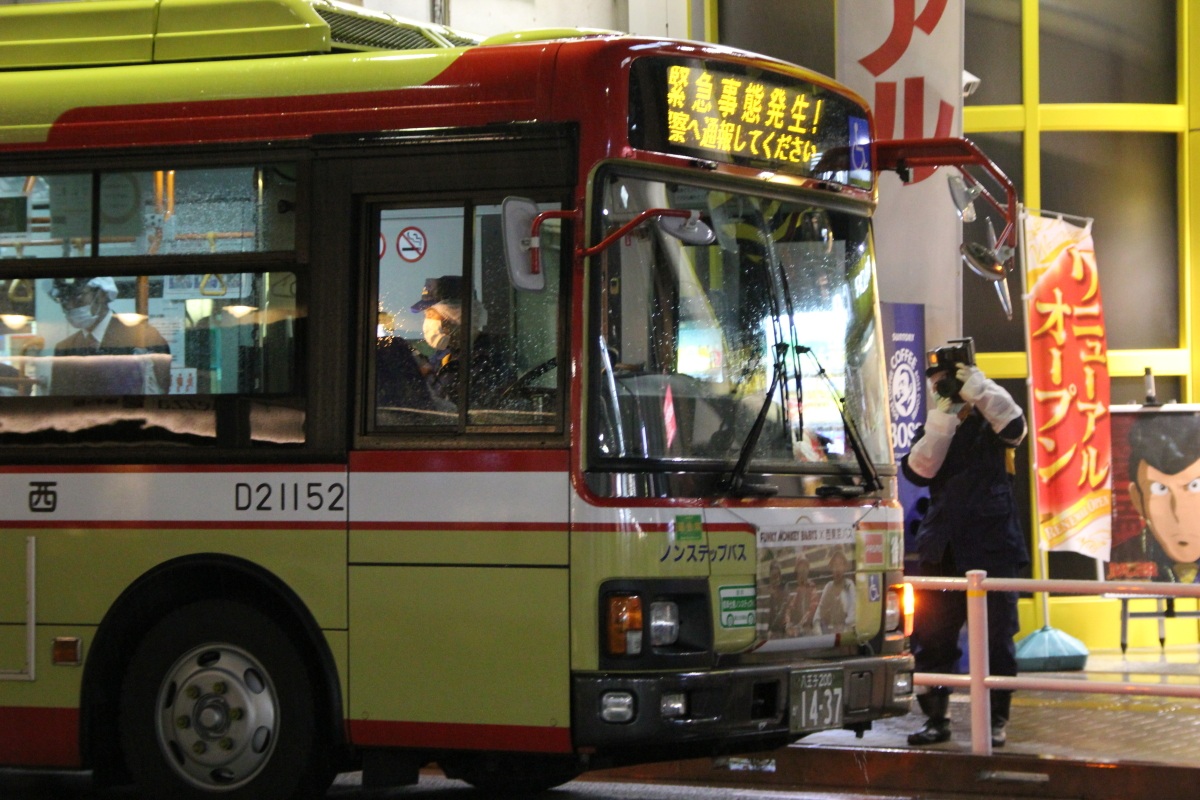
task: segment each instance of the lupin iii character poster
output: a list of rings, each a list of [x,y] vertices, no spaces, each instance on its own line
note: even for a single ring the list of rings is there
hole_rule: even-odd
[[[1200,406],[1169,405],[1112,407],[1113,474],[1113,547],[1105,575],[1111,580],[1140,580],[1180,583],[1200,583]]]

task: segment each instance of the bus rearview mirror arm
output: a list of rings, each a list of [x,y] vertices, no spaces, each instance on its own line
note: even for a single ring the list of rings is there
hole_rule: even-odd
[[[505,198],[502,209],[506,257],[509,262],[510,277],[517,288],[539,291],[544,287],[544,276],[540,266],[541,227],[549,219],[563,219],[582,224],[582,214],[575,210],[558,210],[538,211],[533,201],[522,198]],[[593,247],[576,247],[576,255],[582,258],[590,257],[605,250],[633,230],[654,218],[663,232],[689,245],[697,246],[711,244],[716,238],[714,230],[699,218],[699,210],[652,208],[643,211],[609,234]]]
[[[874,143],[874,163],[879,171],[896,171],[906,183],[910,181],[913,168],[949,166],[957,167],[962,175],[951,178],[951,191],[959,215],[966,219],[966,210],[976,198],[981,197],[998,212],[1005,223],[1000,235],[996,236],[989,218],[989,240],[987,246],[977,242],[965,243],[961,246],[963,260],[974,273],[995,284],[999,300],[1008,319],[1012,320],[1012,307],[1007,284],[1007,277],[1017,250],[1017,198],[1015,188],[1010,179],[975,144],[964,138],[948,137],[942,138],[882,141]],[[969,167],[979,169],[990,178],[1000,193],[999,197],[968,171]]]

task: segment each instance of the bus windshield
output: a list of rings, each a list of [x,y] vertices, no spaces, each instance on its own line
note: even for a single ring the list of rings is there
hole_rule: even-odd
[[[596,273],[592,370],[592,436],[596,467],[620,470],[728,470],[742,457],[754,473],[858,473],[860,462],[854,448],[860,445],[867,461],[888,462],[887,408],[868,219],[863,215],[821,206],[817,201],[789,200],[616,174],[603,182],[601,236],[648,209],[694,209],[715,234],[710,245],[687,244],[654,224],[642,226],[602,254]],[[757,437],[750,434],[760,413],[766,416]]]

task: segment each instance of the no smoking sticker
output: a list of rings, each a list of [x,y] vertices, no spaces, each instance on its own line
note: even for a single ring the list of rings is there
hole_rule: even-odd
[[[403,229],[397,237],[396,244],[397,254],[405,261],[411,263],[419,261],[425,254],[427,250],[427,238],[421,229],[414,226],[410,226]]]

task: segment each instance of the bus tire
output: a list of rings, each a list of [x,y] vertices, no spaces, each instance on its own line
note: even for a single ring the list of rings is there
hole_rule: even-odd
[[[313,684],[300,652],[273,618],[244,603],[224,600],[204,600],[173,610],[150,629],[138,644],[122,683],[118,722],[121,749],[138,789],[147,797],[252,799],[259,800],[322,796],[332,776],[316,725]]]

